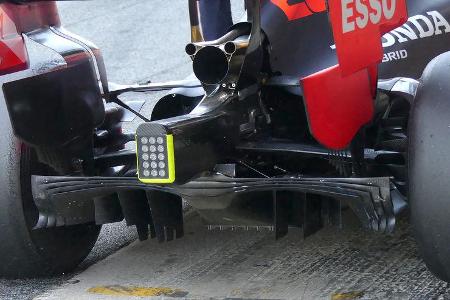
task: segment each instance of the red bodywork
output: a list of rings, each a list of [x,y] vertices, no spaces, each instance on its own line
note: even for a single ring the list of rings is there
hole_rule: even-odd
[[[362,70],[350,75],[346,77],[342,77],[342,70],[338,64],[334,67],[321,71],[302,80],[304,92],[305,105],[307,110],[310,129],[315,138],[325,146],[332,149],[341,149],[347,146],[361,127],[372,119],[373,113],[373,99],[370,80],[367,70]]]
[[[285,14],[289,21],[291,21],[307,17],[313,15],[311,14],[322,12],[326,10],[326,0],[306,0],[302,2],[294,4],[289,4],[289,0],[271,0],[272,3],[280,8]]]
[[[302,79],[305,100],[311,132],[318,141],[329,148],[336,149],[343,149],[347,147],[360,128],[371,121],[373,116],[373,99],[375,95],[377,80],[377,65],[381,62],[383,55],[381,40],[383,34],[403,24],[407,19],[406,0],[377,0],[373,1],[365,0],[328,0],[328,11],[336,46],[339,64],[334,67],[322,71]],[[381,5],[382,11],[373,8],[370,4],[375,2]]]
[[[60,22],[55,2],[49,1],[47,2],[40,2],[24,5],[5,4],[0,4],[0,75],[14,72],[26,69],[28,65],[28,60],[26,48],[21,34],[27,32],[46,26],[58,26]]]

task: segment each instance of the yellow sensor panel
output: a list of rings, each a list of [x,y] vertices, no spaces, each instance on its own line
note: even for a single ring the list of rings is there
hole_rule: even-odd
[[[174,145],[173,135],[169,134],[166,134],[164,128],[157,124],[145,123],[138,127],[136,135],[136,145],[138,178],[142,182],[148,184],[169,184],[175,182],[175,168]]]

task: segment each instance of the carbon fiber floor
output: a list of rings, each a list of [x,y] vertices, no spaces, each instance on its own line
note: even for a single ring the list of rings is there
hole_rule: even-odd
[[[271,232],[233,232],[207,231],[196,216],[187,221],[187,237],[171,243],[159,244],[154,241],[133,244],[74,278],[75,284],[68,284],[39,299],[108,299],[108,288],[131,291],[130,287],[163,288],[176,291],[176,295],[190,299],[221,299],[225,298],[242,299],[444,299],[450,298],[450,290],[447,284],[437,280],[428,271],[418,256],[415,244],[406,221],[402,220],[395,234],[390,237],[364,232],[353,219],[343,230],[328,228],[305,240],[300,240],[297,233],[292,230],[288,237],[276,242]],[[133,295],[124,293],[123,297]]]

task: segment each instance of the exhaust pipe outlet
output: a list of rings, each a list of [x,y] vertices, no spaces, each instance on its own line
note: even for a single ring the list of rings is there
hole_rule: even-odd
[[[193,59],[193,71],[197,78],[205,85],[214,85],[219,84],[228,76],[237,73],[235,77],[239,74],[249,42],[251,27],[250,23],[239,23],[225,35],[213,41],[199,42],[188,43],[185,48],[185,52]]]
[[[236,44],[233,42],[227,42],[223,47],[226,54],[231,55],[235,53],[237,49]]]
[[[244,36],[246,37],[242,37],[233,41],[230,41],[224,44],[223,47],[224,51],[229,55],[233,55],[240,50],[245,50],[248,46],[248,36]]]
[[[227,54],[219,48],[215,46],[206,46],[197,51],[196,52],[195,57],[193,61],[193,71],[196,76],[202,83],[211,85],[220,83],[224,80],[228,73],[230,68]],[[193,50],[192,48],[185,50]]]
[[[186,45],[185,50],[186,54],[190,56],[194,56],[197,52],[198,46],[194,43],[190,43]]]

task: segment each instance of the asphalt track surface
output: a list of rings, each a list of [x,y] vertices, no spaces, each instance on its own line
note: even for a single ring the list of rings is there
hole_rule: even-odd
[[[105,226],[93,251],[76,272],[55,278],[23,280],[0,280],[0,299],[86,299],[132,299],[137,295],[168,295],[179,298],[206,299],[394,299],[450,299],[449,285],[436,279],[427,271],[419,256],[406,219],[402,220],[395,234],[391,236],[381,236],[362,231],[351,218],[342,231],[329,227],[309,239],[302,240],[295,231],[276,243],[271,232],[226,232],[207,231],[197,216],[193,214],[186,219],[187,235],[184,239],[160,245],[156,241],[136,242],[135,231],[122,223]],[[96,43],[103,51],[110,81],[127,83],[181,79],[190,74],[191,69],[188,58],[184,55],[184,47],[189,38],[189,31],[186,1],[182,0],[97,0],[59,3],[63,23],[66,28]],[[148,103],[143,109],[144,114],[150,113],[154,103],[162,94],[147,95]],[[136,126],[135,122],[126,126],[130,131]],[[236,5],[236,16],[240,8]]]

